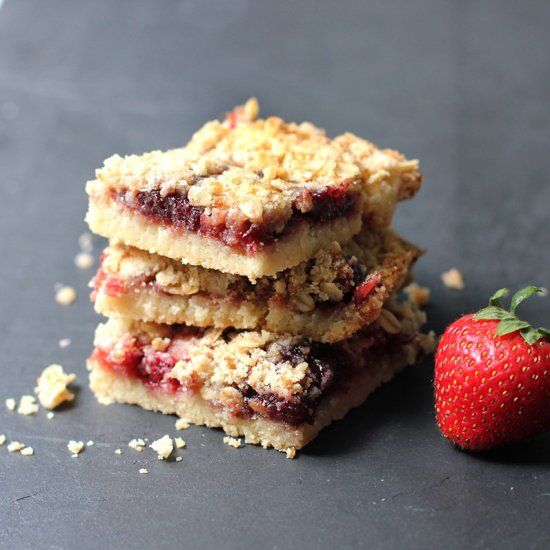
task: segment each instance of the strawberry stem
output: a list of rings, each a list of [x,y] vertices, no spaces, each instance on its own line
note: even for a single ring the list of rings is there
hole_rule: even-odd
[[[505,288],[500,289],[493,294],[489,301],[489,306],[482,309],[472,318],[475,320],[499,320],[496,330],[496,336],[503,336],[518,331],[526,342],[531,345],[543,338],[550,340],[550,330],[541,327],[535,328],[527,322],[518,318],[515,313],[516,309],[524,300],[537,293],[543,293],[542,289],[533,285],[531,285],[520,290],[513,295],[509,311],[505,309],[502,300],[503,297],[509,294],[509,290]]]

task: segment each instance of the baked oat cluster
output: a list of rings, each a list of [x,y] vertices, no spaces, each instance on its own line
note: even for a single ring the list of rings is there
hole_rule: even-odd
[[[102,403],[117,401],[180,416],[182,422],[224,428],[230,442],[242,441],[274,447],[292,457],[324,427],[361,403],[376,387],[432,350],[432,338],[418,332],[425,319],[419,308],[419,286],[404,303],[396,298],[400,289],[412,280],[411,271],[422,250],[401,238],[390,226],[396,202],[414,197],[422,182],[417,161],[348,133],[332,139],[311,123],[288,123],[277,117],[258,118],[259,106],[254,98],[227,114],[226,120],[207,122],[183,148],[107,159],[86,188],[89,198],[87,221],[93,231],[110,239],[92,283],[95,309],[110,319],[96,330],[95,349],[88,362],[92,390]],[[169,455],[167,442],[156,441],[158,456]]]

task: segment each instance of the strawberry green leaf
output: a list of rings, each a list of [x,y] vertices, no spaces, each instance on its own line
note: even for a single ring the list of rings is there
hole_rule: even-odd
[[[544,335],[541,331],[536,329],[532,327],[521,329],[520,332],[523,338],[529,345],[533,345],[535,343],[540,339],[544,337]]]
[[[524,321],[514,318],[506,318],[500,322],[497,328],[496,332],[497,336],[502,336],[514,332],[518,330],[530,328],[531,326],[530,324]]]
[[[495,306],[501,308],[503,308],[503,306],[501,298],[509,294],[509,289],[505,288],[502,288],[495,292],[491,297],[489,301],[489,306]]]
[[[550,330],[540,327],[538,329],[539,334],[540,333],[545,337],[550,340]]]
[[[489,306],[482,309],[472,318],[475,320],[480,320],[484,319],[493,320],[501,320],[505,318],[509,318],[510,316],[509,312],[499,307],[493,306]]]
[[[520,290],[512,296],[510,311],[513,315],[516,309],[519,305],[521,303],[528,298],[533,295],[542,291],[543,290],[533,285],[529,286],[524,288]]]

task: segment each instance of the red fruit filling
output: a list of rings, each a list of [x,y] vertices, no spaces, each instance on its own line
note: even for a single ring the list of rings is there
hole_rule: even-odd
[[[133,195],[126,191],[121,191],[116,194],[116,199],[125,206],[137,211],[158,223],[171,226],[176,230],[185,230],[209,236],[242,253],[254,254],[276,241],[281,232],[276,231],[270,223],[257,223],[244,219],[229,220],[224,210],[217,209],[211,214],[207,214],[204,208],[191,205],[187,195],[187,190],[162,195],[158,189],[151,191],[139,191]],[[358,204],[358,194],[347,192],[351,182],[347,181],[337,186],[315,191],[303,190],[293,202],[293,212],[284,229],[297,225],[300,221],[309,221],[313,223],[325,223],[335,218],[346,216],[354,211]]]

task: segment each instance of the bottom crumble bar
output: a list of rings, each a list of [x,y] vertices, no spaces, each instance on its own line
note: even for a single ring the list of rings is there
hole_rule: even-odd
[[[363,402],[368,395],[406,366],[414,363],[433,350],[433,337],[417,332],[426,317],[409,303],[399,305],[392,301],[376,322],[347,341],[331,345],[315,343],[300,337],[276,335],[265,331],[225,331],[144,323],[120,318],[111,320],[97,328],[94,352],[88,361],[91,388],[101,403],[119,402],[135,404],[147,409],[178,415],[191,423],[222,428],[231,436],[244,436],[245,441],[284,451],[290,448],[299,449],[315,438],[319,431]]]

